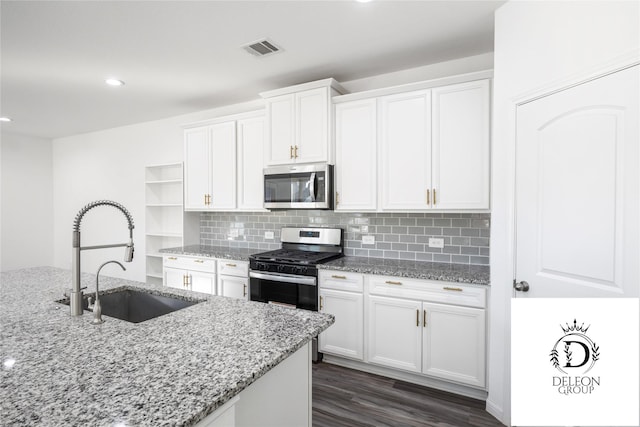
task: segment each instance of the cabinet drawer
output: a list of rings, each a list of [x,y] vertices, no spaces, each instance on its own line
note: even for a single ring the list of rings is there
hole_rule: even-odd
[[[320,288],[327,289],[331,289],[358,292],[363,292],[364,275],[357,273],[350,273],[341,271],[321,270],[319,272],[319,280]]]
[[[486,308],[486,289],[476,287],[461,285],[457,283],[411,279],[399,277],[379,276],[369,275],[367,279],[369,294],[376,295],[403,298],[482,308]]]
[[[228,275],[240,277],[248,277],[248,272],[249,266],[248,262],[231,260],[222,259],[218,259],[218,274]]]
[[[190,257],[169,255],[164,257],[163,262],[164,267],[186,269],[192,271],[197,271],[215,273],[216,271],[216,260],[214,259],[203,257]]]

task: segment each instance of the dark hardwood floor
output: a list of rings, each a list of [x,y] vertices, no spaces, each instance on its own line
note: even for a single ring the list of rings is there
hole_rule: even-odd
[[[383,426],[398,427],[402,426],[421,427],[425,426],[442,427],[486,427],[503,426],[483,409],[486,404],[482,401],[432,389],[409,383],[324,363],[313,364],[313,427],[348,427]]]

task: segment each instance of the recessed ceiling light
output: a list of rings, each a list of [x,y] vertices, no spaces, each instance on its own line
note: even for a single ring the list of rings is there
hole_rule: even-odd
[[[114,86],[123,86],[125,83],[122,81],[117,79],[111,78],[107,79],[106,78],[105,82],[107,85]]]
[[[7,117],[0,117],[0,122],[11,122],[12,120],[11,118]]]

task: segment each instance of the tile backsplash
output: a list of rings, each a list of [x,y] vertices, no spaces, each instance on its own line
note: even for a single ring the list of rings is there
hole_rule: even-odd
[[[490,213],[346,213],[317,210],[288,210],[280,211],[249,213],[202,213],[200,217],[200,245],[207,245],[270,250],[280,248],[280,228],[287,226],[316,226],[339,227],[345,229],[345,255],[465,264],[489,265]],[[444,248],[430,248],[427,243],[430,237],[444,238]],[[362,245],[362,236],[374,236],[376,243],[369,245]],[[265,239],[265,232],[274,232],[274,239]]]

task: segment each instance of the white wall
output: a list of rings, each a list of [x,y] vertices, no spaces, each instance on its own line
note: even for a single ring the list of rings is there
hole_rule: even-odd
[[[494,117],[492,155],[491,289],[489,365],[489,394],[487,409],[508,425],[510,418],[510,382],[509,335],[510,301],[514,276],[513,263],[513,220],[515,121],[514,100],[565,80],[587,75],[590,71],[622,56],[637,55],[640,37],[639,28],[639,3],[634,1],[624,2],[601,1],[593,2],[576,1],[572,2],[550,1],[539,2],[527,1],[510,1],[496,11],[494,66]]]
[[[135,254],[133,262],[125,265],[128,271],[122,272],[116,265],[104,269],[104,275],[145,281],[145,200],[144,169],[147,165],[179,162],[183,160],[183,140],[182,125],[218,116],[257,109],[262,104],[253,102],[154,121],[80,135],[55,139],[53,143],[53,181],[54,203],[53,227],[54,231],[54,266],[67,269],[71,269],[71,244],[73,220],[78,211],[88,203],[97,200],[108,199],[123,204],[133,216]],[[126,242],[128,237],[127,223],[122,213],[111,207],[102,206],[88,212],[84,217],[81,224],[82,246]],[[95,273],[100,264],[110,259],[123,260],[124,248],[82,251],[82,271]]]
[[[1,181],[0,202],[1,208],[0,223],[0,271],[5,271],[29,267],[51,265],[53,261],[53,206],[52,163],[51,159],[52,149],[50,140],[2,132],[0,138],[1,166],[0,171]]]

